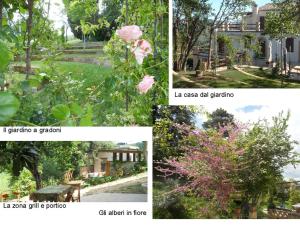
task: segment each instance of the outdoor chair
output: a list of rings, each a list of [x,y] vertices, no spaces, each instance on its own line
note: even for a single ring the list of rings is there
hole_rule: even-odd
[[[75,201],[80,202],[80,192],[81,186],[83,182],[84,181],[78,180],[74,180],[73,175],[73,170],[68,170],[64,175],[64,184],[73,186],[77,192],[77,196],[72,195],[72,201]]]
[[[1,202],[5,202],[8,198],[10,196],[6,193],[2,193],[4,194],[0,194],[0,196]]]
[[[16,191],[14,191],[13,194],[19,203],[20,200],[21,194],[21,193]]]

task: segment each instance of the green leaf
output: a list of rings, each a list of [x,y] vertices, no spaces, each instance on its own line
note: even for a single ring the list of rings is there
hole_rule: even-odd
[[[80,107],[77,103],[71,103],[70,107],[71,111],[71,113],[78,116],[82,114],[83,112],[82,107],[81,109],[81,105]]]
[[[0,40],[0,72],[4,72],[6,71],[9,64],[12,58],[12,55],[9,50],[7,46],[7,44]]]
[[[92,118],[93,114],[93,112],[92,107],[88,105],[87,107],[87,111],[85,115],[81,118],[80,122],[80,126],[93,126]]]
[[[63,104],[61,104],[54,106],[52,109],[52,113],[55,118],[59,120],[66,120],[70,115],[70,110],[68,106]]]
[[[31,78],[27,81],[29,81],[29,85],[32,87],[39,87],[41,85],[41,81],[39,79],[35,78]]]
[[[0,123],[6,122],[10,119],[15,115],[19,108],[20,104],[19,100],[13,95],[10,93],[5,92],[1,92],[0,95]]]
[[[65,126],[71,126],[69,127],[73,126],[71,127],[75,126],[76,126],[76,125],[72,119],[69,119],[65,121],[65,123],[64,121],[62,125]]]
[[[80,126],[93,126],[92,117],[88,115],[87,115],[83,117],[82,117],[80,121]]]

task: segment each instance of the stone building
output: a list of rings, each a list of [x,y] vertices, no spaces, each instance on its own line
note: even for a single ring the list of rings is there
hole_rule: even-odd
[[[234,23],[223,24],[220,28],[217,29],[217,33],[221,34],[225,34],[231,38],[234,48],[241,51],[243,50],[244,44],[241,40],[241,36],[242,37],[247,34],[250,34],[256,37],[256,41],[258,41],[260,46],[261,52],[260,56],[256,57],[254,53],[252,53],[253,61],[255,65],[262,66],[267,66],[283,57],[286,57],[286,62],[291,64],[293,66],[300,65],[300,38],[296,36],[292,36],[284,37],[282,46],[283,54],[281,54],[281,40],[271,40],[269,36],[264,34],[265,24],[265,18],[268,12],[275,11],[274,4],[269,3],[260,7],[256,5],[252,5],[252,11],[245,13],[242,17],[241,21]],[[218,53],[226,51],[226,48],[223,43],[218,43]]]
[[[125,145],[109,149],[102,149],[97,152],[95,156],[94,154],[89,154],[88,159],[88,165],[80,168],[80,176],[85,178],[92,177],[97,177],[114,175],[116,169],[113,163],[122,162],[123,169],[131,169],[136,163],[147,159],[145,155],[147,153],[138,147],[136,146]]]

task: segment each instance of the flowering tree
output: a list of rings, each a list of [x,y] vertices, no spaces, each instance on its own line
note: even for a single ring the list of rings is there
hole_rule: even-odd
[[[235,126],[229,125],[219,128],[219,130],[194,130],[185,125],[177,125],[177,128],[187,133],[188,135],[186,143],[181,149],[185,152],[181,157],[165,159],[163,162],[158,162],[156,169],[162,173],[164,177],[177,176],[184,181],[182,185],[176,188],[173,192],[193,192],[196,196],[205,198],[215,202],[221,209],[225,210],[229,200],[230,194],[235,190],[234,183],[234,173],[237,168],[237,160],[243,153],[243,149],[238,146],[238,138],[243,130],[243,126]],[[225,139],[224,137],[225,131],[228,135]]]

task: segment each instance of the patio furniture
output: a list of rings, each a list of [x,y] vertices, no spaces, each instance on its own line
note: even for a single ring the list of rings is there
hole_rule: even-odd
[[[8,199],[9,195],[7,193],[4,193],[0,194],[0,196],[1,202],[6,201]]]
[[[58,185],[56,186],[49,186],[41,189],[37,191],[32,193],[30,196],[30,200],[34,201],[35,202],[49,201],[50,202],[68,202],[72,201],[72,196],[74,192],[74,187],[70,185]]]
[[[297,211],[295,212],[300,213],[300,203],[296,204],[291,206]]]
[[[66,172],[64,176],[64,184],[69,185],[71,185],[74,189],[74,191],[77,190],[77,195],[75,196],[72,195],[72,201],[75,201],[80,202],[80,194],[81,186],[83,182],[84,181],[78,180],[73,180],[73,170],[70,170]]]

